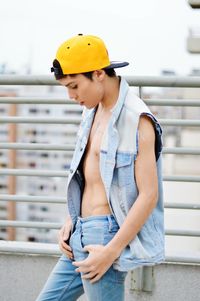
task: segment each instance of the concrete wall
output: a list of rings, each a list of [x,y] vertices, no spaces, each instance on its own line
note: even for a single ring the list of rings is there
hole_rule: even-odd
[[[56,256],[28,255],[24,255],[0,253],[0,301],[35,301],[36,298],[51,270],[57,261],[58,257]],[[131,275],[130,272],[126,280],[126,301],[176,301],[196,301],[200,300],[200,265],[180,264],[166,264],[168,263],[153,267],[153,290],[151,293],[131,291]],[[81,301],[86,300],[83,295],[79,300]]]

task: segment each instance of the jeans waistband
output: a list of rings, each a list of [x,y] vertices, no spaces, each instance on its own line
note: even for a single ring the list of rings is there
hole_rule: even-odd
[[[107,215],[92,216],[86,217],[78,217],[76,227],[80,226],[84,227],[85,226],[89,226],[91,223],[91,227],[97,223],[108,224],[109,231],[113,229],[113,227],[119,226],[118,225],[113,215],[111,214],[109,214]]]

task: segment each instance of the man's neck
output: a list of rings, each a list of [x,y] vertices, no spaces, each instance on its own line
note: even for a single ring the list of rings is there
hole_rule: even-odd
[[[99,106],[98,106],[100,110],[104,110],[105,111],[110,110],[113,108],[117,101],[119,94],[120,81],[120,77],[116,76],[117,77],[108,77],[105,83],[105,92],[104,96],[102,100],[99,104]]]

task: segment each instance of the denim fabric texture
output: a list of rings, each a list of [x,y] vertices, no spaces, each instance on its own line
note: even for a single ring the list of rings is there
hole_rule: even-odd
[[[118,271],[111,266],[107,272],[103,276],[100,280],[93,284],[91,284],[89,280],[82,279],[80,274],[75,271],[76,267],[72,265],[72,261],[62,254],[62,256],[54,268],[42,291],[36,301],[75,301],[85,292],[88,301],[124,301],[124,284],[127,273]],[[83,260],[89,256],[87,252],[83,250],[84,246],[91,244],[98,245],[106,245],[111,240],[118,230],[120,228],[112,215],[108,215],[104,216],[96,216],[85,218],[78,218],[74,231],[70,239],[70,245],[73,251],[75,261]]]
[[[164,217],[163,198],[162,175],[162,158],[161,154],[162,148],[162,130],[158,122],[144,102],[134,94],[124,78],[121,78],[119,96],[117,101],[114,107],[105,133],[102,139],[100,154],[100,170],[101,176],[105,189],[110,209],[120,227],[123,223],[128,213],[138,196],[138,191],[134,174],[134,164],[137,159],[138,149],[138,128],[139,120],[141,115],[147,115],[151,120],[154,126],[156,142],[155,145],[155,150],[158,180],[158,198],[157,205],[138,234],[123,251],[119,259],[114,265],[115,269],[122,271],[127,271],[145,265],[152,265],[160,262],[164,260]],[[81,176],[78,169],[80,162],[86,147],[96,108],[89,110],[85,108],[77,137],[77,141],[72,161],[68,178],[67,195],[67,200],[68,208],[74,227],[80,214],[81,197],[83,188]]]

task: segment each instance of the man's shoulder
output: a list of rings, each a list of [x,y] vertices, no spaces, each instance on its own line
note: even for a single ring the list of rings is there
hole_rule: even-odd
[[[124,108],[125,110],[129,110],[131,112],[148,112],[149,114],[150,110],[149,109],[143,100],[138,96],[135,93],[131,88],[129,88],[124,104]]]

